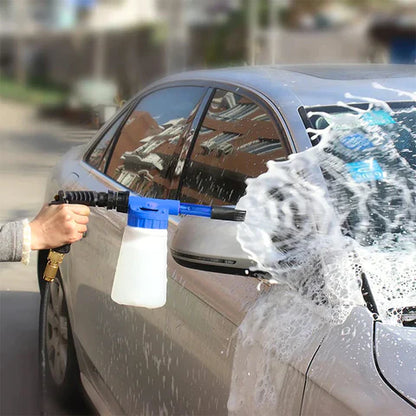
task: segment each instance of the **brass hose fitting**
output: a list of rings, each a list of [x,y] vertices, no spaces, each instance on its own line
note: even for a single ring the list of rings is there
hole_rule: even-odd
[[[45,281],[49,282],[53,282],[56,276],[60,264],[62,263],[65,253],[60,253],[50,249],[49,254],[47,260],[47,264],[44,271],[43,278]]]

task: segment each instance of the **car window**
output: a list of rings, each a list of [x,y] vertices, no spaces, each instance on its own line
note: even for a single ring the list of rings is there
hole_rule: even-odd
[[[151,93],[142,99],[131,114],[122,129],[111,159],[107,172],[109,176],[133,191],[145,196],[161,198],[169,195],[172,171],[175,166],[184,135],[192,122],[200,101],[205,91],[203,87],[187,87],[171,87]]]
[[[282,137],[270,115],[266,110],[249,98],[230,91],[218,89],[215,93],[197,136],[190,159],[185,169],[181,191],[181,200],[206,204],[217,203],[235,204],[245,191],[245,178],[254,177],[266,171],[266,162],[272,159],[285,160],[288,153],[282,141]]]
[[[110,152],[110,145],[123,119],[125,114],[122,115],[124,116],[120,116],[101,138],[94,149],[87,158],[87,163],[98,170],[104,172],[105,167],[108,156]]]

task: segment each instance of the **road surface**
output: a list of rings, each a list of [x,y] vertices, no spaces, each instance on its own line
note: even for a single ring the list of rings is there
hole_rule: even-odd
[[[71,127],[65,127],[60,123],[41,120],[34,108],[0,99],[0,225],[11,220],[26,218],[32,219],[39,210],[43,202],[46,180],[50,170],[63,153],[71,147],[83,143],[92,136],[93,132]],[[40,414],[41,405],[38,374],[38,326],[39,294],[36,275],[36,253],[32,253],[30,263],[27,267],[20,263],[0,263],[0,415],[33,415]],[[47,414],[70,414],[72,410],[59,407],[52,398],[47,397],[44,406]],[[85,408],[85,413],[91,413],[91,409]]]

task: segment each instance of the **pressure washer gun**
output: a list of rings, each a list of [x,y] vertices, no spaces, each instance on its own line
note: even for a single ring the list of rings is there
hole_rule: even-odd
[[[93,207],[104,207],[108,209],[128,214],[127,222],[119,257],[112,294],[113,300],[115,291],[121,285],[116,285],[117,277],[126,273],[126,263],[128,269],[127,273],[133,269],[142,273],[150,273],[154,275],[166,273],[166,259],[162,261],[166,253],[168,220],[169,215],[187,215],[203,217],[220,220],[237,221],[244,221],[245,211],[239,210],[225,206],[209,206],[185,203],[176,200],[149,198],[133,195],[128,192],[65,191],[60,190],[51,204],[81,204]],[[43,277],[47,282],[52,282],[64,257],[70,250],[70,243],[50,251]],[[141,259],[139,264],[133,264],[138,258]],[[128,289],[122,286],[118,292]],[[122,301],[123,304],[132,304],[132,300],[126,303]],[[134,285],[138,285],[136,278]]]

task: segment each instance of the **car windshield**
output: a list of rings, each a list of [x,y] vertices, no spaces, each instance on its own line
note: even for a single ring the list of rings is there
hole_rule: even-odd
[[[392,249],[405,237],[407,238],[415,232],[415,213],[411,211],[415,204],[416,181],[416,102],[411,102],[391,103],[378,106],[367,104],[343,106],[315,107],[307,110],[312,127],[310,131],[314,144],[325,137],[324,150],[326,156],[320,164],[327,183],[330,197],[343,221],[344,232],[365,246],[378,245],[383,248]]]
[[[317,107],[306,109],[310,125],[308,131],[316,150],[317,160],[326,182],[330,204],[334,207],[344,237],[353,241],[355,261],[359,268],[367,277],[376,302],[385,314],[399,306],[404,307],[414,304],[416,257],[416,101],[388,103],[376,101],[371,103],[352,105],[343,104],[326,107]]]

